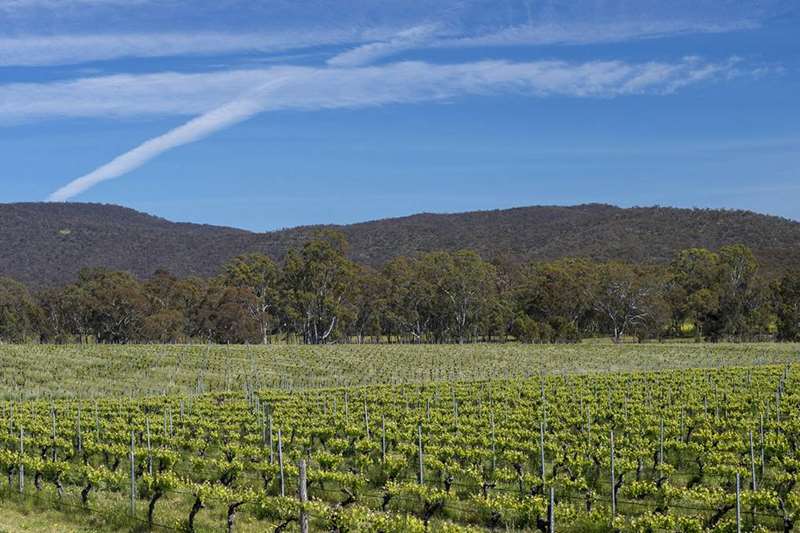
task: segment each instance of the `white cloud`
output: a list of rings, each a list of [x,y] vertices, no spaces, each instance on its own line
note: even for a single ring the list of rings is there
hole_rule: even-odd
[[[236,99],[256,87],[278,78],[290,80],[273,91],[264,105],[265,110],[282,109],[309,109],[353,107],[453,98],[460,95],[511,92],[540,96],[561,95],[580,97],[610,97],[627,94],[668,93],[686,85],[713,78],[743,74],[737,60],[709,64],[696,58],[686,58],[675,63],[606,61],[571,63],[560,61],[519,62],[489,61],[442,65],[419,62],[404,62],[378,66],[354,68],[322,68],[279,66],[270,68],[194,74],[172,73],[94,77],[54,83],[23,83],[0,85],[0,124],[63,117],[130,117],[152,115],[197,115]]]
[[[742,19],[713,23],[715,22],[684,20],[625,20],[614,22],[585,22],[575,21],[564,23],[535,23],[511,26],[495,32],[459,37],[443,38],[432,44],[437,47],[472,47],[495,46],[548,45],[575,45],[620,42],[688,34],[723,33],[759,28],[760,23],[754,20]]]
[[[676,64],[631,64],[615,61],[574,64],[559,62],[514,63],[493,61],[450,65],[436,65],[414,62],[399,63],[378,67],[336,69],[289,67],[221,74],[189,75],[171,74],[121,78],[83,80],[56,87],[56,95],[48,94],[45,86],[36,91],[21,85],[0,88],[0,101],[9,100],[11,105],[0,106],[0,116],[16,113],[76,113],[104,115],[111,109],[119,113],[139,114],[153,105],[151,112],[188,113],[209,105],[209,87],[217,88],[214,98],[222,98],[247,86],[255,88],[165,134],[150,140],[93,171],[69,183],[52,194],[49,199],[55,201],[67,200],[99,183],[122,176],[168,150],[200,139],[265,111],[289,108],[309,110],[331,108],[356,107],[451,98],[463,94],[484,94],[502,91],[513,91],[541,96],[556,95],[610,97],[615,95],[670,92],[681,86],[728,73],[729,65],[704,64],[693,57]],[[20,110],[15,103],[29,102],[27,109]],[[36,94],[40,106],[26,95]]]
[[[271,90],[285,80],[279,78],[261,86],[250,94],[206,113],[164,134],[149,140],[93,171],[67,184],[50,195],[48,201],[64,201],[75,196],[99,183],[121,176],[143,165],[160,154],[173,148],[193,142],[234,124],[238,123],[260,112],[263,107],[262,100]]]
[[[0,66],[39,66],[75,64],[128,57],[143,58],[196,55],[209,56],[248,53],[272,53],[317,47],[349,45],[353,48],[331,58],[328,63],[333,66],[358,66],[411,49],[513,46],[575,45],[627,41],[693,33],[720,33],[757,28],[760,24],[757,20],[743,18],[718,22],[699,20],[622,19],[618,21],[590,21],[538,22],[487,28],[462,28],[457,25],[443,22],[424,22],[406,27],[345,25],[321,25],[317,27],[295,28],[261,33],[196,31],[188,32],[123,32],[103,34],[72,34],[0,36]],[[98,0],[71,0],[89,2]]]
[[[361,40],[366,37],[353,31],[339,30],[311,31],[303,33],[235,34],[219,32],[163,33],[136,33],[102,34],[0,37],[0,66],[42,66],[66,64],[77,64],[94,61],[111,60],[126,57],[142,58],[191,55],[216,55],[251,52],[267,53],[318,46],[348,43]],[[385,35],[381,30],[374,30],[370,35]]]
[[[365,44],[339,54],[328,60],[328,65],[339,67],[350,67],[366,65],[379,59],[393,55],[403,51],[422,47],[433,39],[438,27],[434,25],[421,25],[402,31],[388,40]]]

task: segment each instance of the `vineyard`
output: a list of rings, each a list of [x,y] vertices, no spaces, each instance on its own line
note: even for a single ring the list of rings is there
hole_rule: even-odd
[[[295,389],[412,384],[448,381],[472,381],[527,378],[543,372],[547,374],[649,371],[686,368],[780,364],[794,359],[800,352],[800,344],[736,344],[656,343],[639,345],[584,342],[579,344],[554,345],[494,344],[438,345],[262,345],[251,346],[237,345],[0,345],[0,398],[18,400],[43,398],[101,398],[109,395],[132,397],[241,391],[247,389]]]
[[[791,531],[800,515],[800,493],[795,486],[800,472],[800,370],[797,345],[674,345],[616,346],[583,344],[557,347],[487,346],[193,347],[0,347],[3,360],[0,465],[5,476],[0,491],[5,505],[32,505],[90,519],[102,530],[261,531],[738,531]]]

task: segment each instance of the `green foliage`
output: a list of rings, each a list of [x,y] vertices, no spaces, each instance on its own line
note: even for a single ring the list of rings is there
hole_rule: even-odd
[[[224,344],[270,343],[282,338],[310,344],[356,341],[434,343],[462,343],[513,338],[525,343],[573,343],[589,336],[608,335],[617,343],[632,337],[640,341],[683,335],[687,324],[698,339],[746,341],[769,339],[776,328],[782,340],[796,338],[800,301],[793,277],[788,275],[770,287],[758,275],[758,265],[751,251],[742,245],[725,246],[717,253],[702,249],[682,250],[667,269],[649,265],[569,259],[514,267],[501,261],[487,262],[472,250],[428,252],[412,258],[398,258],[377,271],[349,261],[344,234],[325,229],[300,249],[289,253],[280,267],[265,255],[249,254],[234,258],[213,280],[179,279],[161,270],[141,284],[128,273],[96,269],[83,270],[78,281],[60,290],[42,291],[36,303],[22,286],[10,280],[0,280],[0,340],[18,342],[37,337],[45,341],[94,340],[106,343],[155,342],[176,343],[193,339]]]
[[[286,310],[288,318],[295,324],[295,329],[307,344],[319,344],[337,338],[341,328],[342,314],[353,316],[348,299],[351,287],[354,282],[355,266],[345,256],[347,246],[343,234],[328,230],[318,234],[317,238],[306,243],[300,252],[290,251],[286,258],[284,269],[284,278]]]
[[[773,285],[774,303],[775,312],[777,316],[777,326],[778,336],[781,340],[790,341],[796,341],[800,340],[800,271],[785,275]]]
[[[11,279],[0,277],[0,342],[20,342],[28,340],[36,336],[43,319],[42,313],[36,302],[25,287],[21,284]]]
[[[621,373],[556,373],[530,378],[281,390],[275,388],[187,395],[172,394],[84,399],[35,399],[0,401],[0,469],[9,474],[13,490],[18,466],[23,464],[29,491],[55,490],[61,499],[90,487],[91,503],[110,500],[126,505],[130,467],[135,471],[138,501],[148,502],[148,519],[167,516],[189,528],[218,528],[237,519],[252,529],[295,528],[301,513],[308,514],[312,530],[367,531],[417,531],[534,530],[543,528],[549,512],[549,487],[555,490],[554,516],[559,529],[566,531],[729,531],[734,524],[734,476],[742,477],[744,530],[773,530],[800,515],[798,443],[800,439],[800,380],[797,363],[754,366],[737,365]],[[617,487],[617,516],[609,507],[612,429]],[[309,502],[301,503],[296,495],[301,460],[306,460]],[[281,468],[273,452],[280,427],[285,497],[280,491]],[[585,363],[573,346],[559,347],[562,358]],[[420,429],[426,483],[417,482]],[[670,347],[685,360],[696,345]],[[758,490],[749,490],[751,472],[757,472]],[[18,453],[20,428],[24,429],[24,453]],[[751,361],[764,354],[757,345],[750,354]],[[431,355],[439,347],[412,347]],[[131,433],[134,437],[133,464],[129,463]],[[541,452],[545,454],[543,487],[541,476]],[[753,431],[755,451],[751,456],[749,436]]]

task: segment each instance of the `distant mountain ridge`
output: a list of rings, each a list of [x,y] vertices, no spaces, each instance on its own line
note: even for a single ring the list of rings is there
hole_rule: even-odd
[[[177,223],[114,205],[78,203],[17,203],[0,205],[0,275],[12,277],[33,287],[55,286],[73,281],[81,268],[98,266],[127,271],[145,278],[161,267],[179,276],[213,276],[228,259],[244,252],[262,252],[280,260],[290,248],[300,246],[322,227],[341,229],[350,241],[351,259],[377,267],[393,257],[435,250],[475,249],[488,260],[499,255],[514,260],[548,260],[569,256],[660,263],[668,262],[679,249],[697,246],[713,249],[739,242],[752,248],[766,272],[776,273],[800,265],[800,222],[747,211],[656,207],[621,208],[600,203],[574,206],[539,206],[450,214],[422,214],[340,226],[306,226],[259,234],[234,228],[186,223]]]

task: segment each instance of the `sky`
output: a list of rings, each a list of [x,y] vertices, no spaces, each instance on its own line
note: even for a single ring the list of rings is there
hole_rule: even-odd
[[[57,201],[115,203],[174,220],[233,226],[258,231],[316,223],[346,223],[425,212],[454,212],[531,205],[600,203],[749,209],[800,221],[800,4],[793,0],[245,0],[0,0],[0,202]]]

